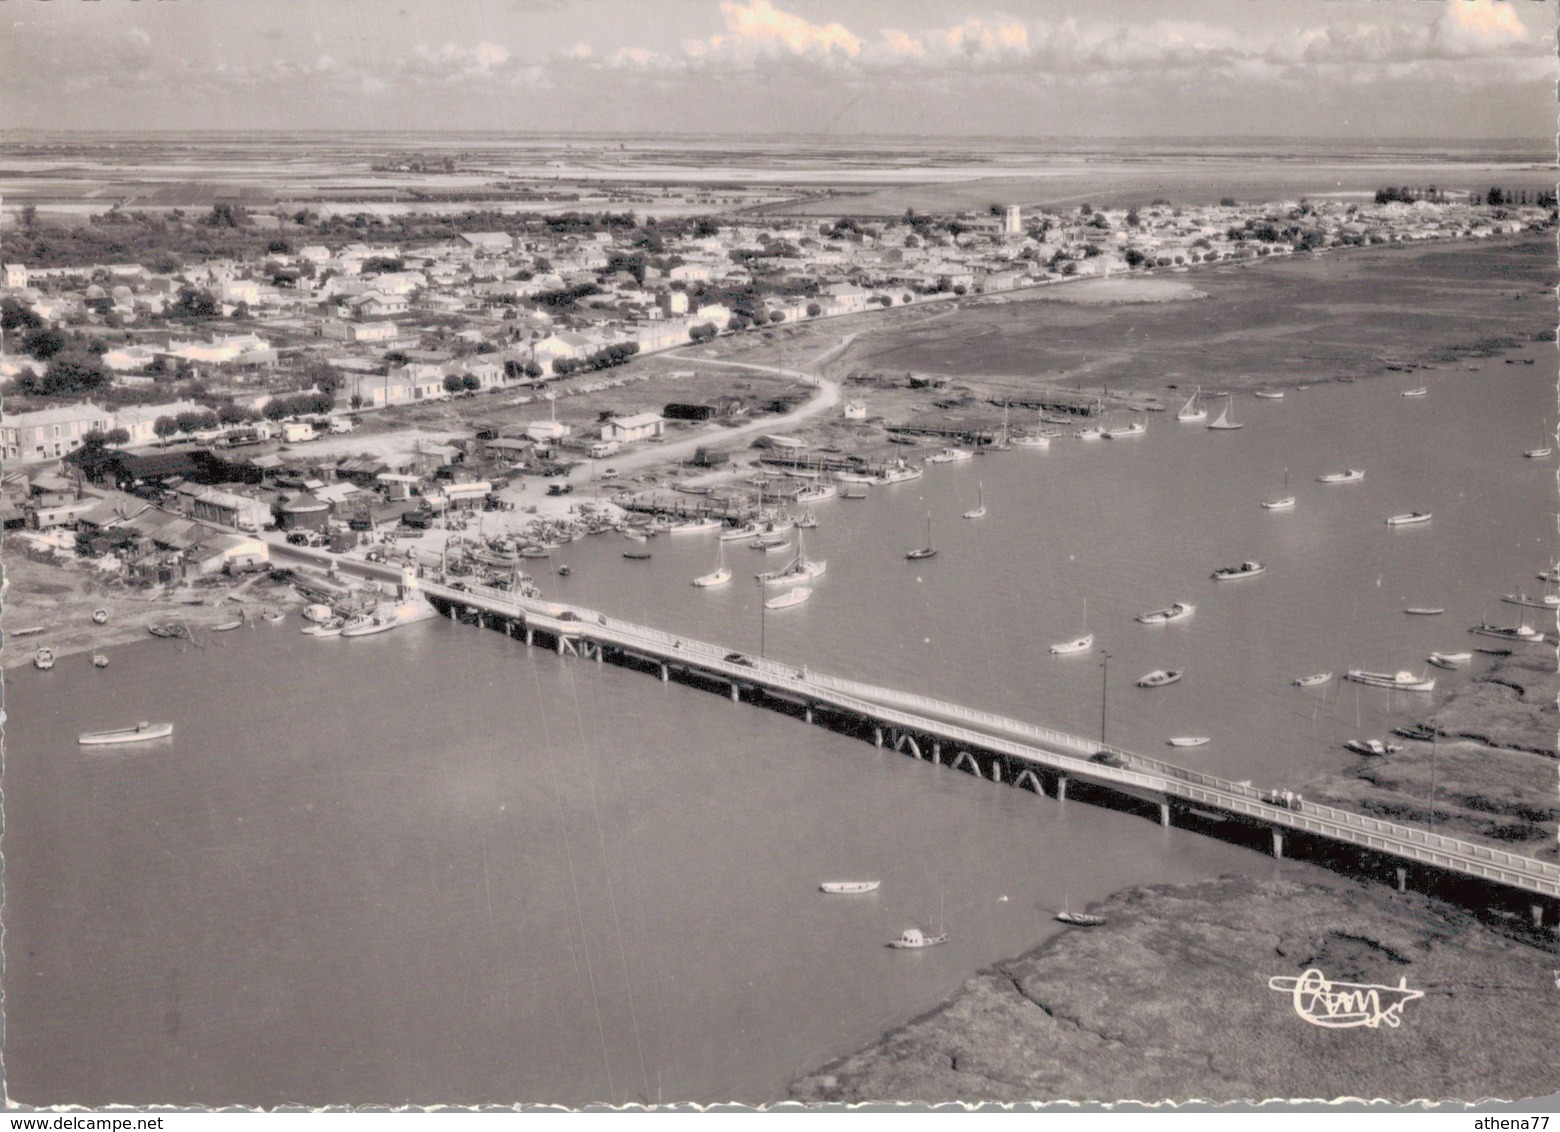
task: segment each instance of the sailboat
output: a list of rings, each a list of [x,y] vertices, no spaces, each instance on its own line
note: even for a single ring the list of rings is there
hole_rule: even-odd
[[[974,509],[965,512],[963,517],[967,519],[978,519],[986,516],[986,507],[984,503],[983,486],[983,481],[979,482],[979,505]]]
[[[1232,407],[1233,395],[1227,393],[1227,402],[1225,407],[1218,418],[1207,425],[1208,429],[1221,430],[1232,430],[1244,427],[1239,423],[1234,422],[1229,419]]]
[[[692,584],[698,587],[705,588],[718,586],[729,582],[732,576],[730,569],[726,566],[724,558],[724,543],[718,543],[718,561],[717,568],[711,573],[695,578]]]
[[[931,516],[928,512],[927,519],[927,541],[924,547],[907,551],[905,557],[910,560],[926,559],[936,555],[937,551],[932,539],[931,528]]]
[[[1535,459],[1544,458],[1550,456],[1554,449],[1547,443],[1550,437],[1548,424],[1546,418],[1544,434],[1546,442],[1544,446],[1528,450],[1523,453],[1526,458]]]
[[[1261,505],[1264,509],[1273,510],[1285,510],[1293,508],[1297,500],[1289,491],[1289,472],[1285,469],[1284,477],[1285,485],[1284,494],[1279,498],[1263,501]]]
[[[1037,410],[1036,432],[1014,438],[1013,443],[1018,446],[1034,448],[1048,448],[1052,437],[1043,427],[1043,418],[1041,410]]]
[[[1063,655],[1079,653],[1089,650],[1093,646],[1094,638],[1092,634],[1086,633],[1084,635],[1074,640],[1051,646],[1048,651],[1054,655]],[[1084,603],[1084,627],[1086,630],[1087,620],[1087,599]]]
[[[1207,412],[1197,404],[1200,393],[1200,387],[1198,387],[1192,396],[1178,413],[1176,418],[1179,423],[1198,423],[1207,420]]]

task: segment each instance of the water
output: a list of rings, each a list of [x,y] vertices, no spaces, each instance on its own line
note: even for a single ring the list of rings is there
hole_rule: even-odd
[[[312,641],[293,618],[194,648],[155,640],[120,651],[101,673],[82,657],[9,675],[6,765],[6,1068],[9,1094],[23,1102],[305,1103],[777,1099],[787,1081],[937,1003],[982,965],[1023,950],[1056,929],[1048,915],[1126,886],[1298,867],[1122,814],[1005,789],[686,687],[528,649],[497,634],[436,621],[365,640]],[[1241,432],[1218,434],[1156,415],[1143,439],[1014,451],[929,470],[923,480],[824,505],[807,549],[831,563],[810,602],[761,620],[767,654],[1093,735],[1101,723],[1099,656],[1050,657],[1048,645],[1089,630],[1110,654],[1105,722],[1110,741],[1231,776],[1291,787],[1347,762],[1337,743],[1409,719],[1431,698],[1348,686],[1295,690],[1293,677],[1323,669],[1419,667],[1429,651],[1471,648],[1470,623],[1517,619],[1498,595],[1524,587],[1555,557],[1553,464],[1522,459],[1554,404],[1550,348],[1531,347],[1539,366],[1501,364],[1293,392],[1281,403],[1237,399]],[[574,575],[543,579],[548,593],[749,652],[759,650],[758,552],[727,544],[736,582],[711,592],[688,585],[715,561],[713,537],[656,538],[650,563],[622,560],[628,542],[606,535],[555,553]],[[79,749],[74,734],[140,718],[175,719],[173,739],[119,751]],[[912,924],[951,932],[951,943],[922,954],[882,946]],[[1131,618],[1179,599],[1199,605],[1190,621],[1152,629]],[[880,877],[880,892],[861,898],[823,898],[818,880]],[[1210,571],[1249,557],[1270,563],[1259,579],[1213,584]],[[1146,692],[1132,683],[1153,667],[1185,668],[1180,685]],[[1352,465],[1368,469],[1364,484],[1325,488],[1314,476]],[[930,510],[940,555],[911,564]],[[1386,515],[1432,509],[1430,525],[1390,531]],[[1296,510],[1266,513],[1288,467]],[[1200,752],[1170,751],[1165,738],[1209,734]],[[989,517],[964,521],[983,479]],[[1446,606],[1442,618],[1404,617],[1407,605]],[[1435,671],[1443,689],[1468,675]]]

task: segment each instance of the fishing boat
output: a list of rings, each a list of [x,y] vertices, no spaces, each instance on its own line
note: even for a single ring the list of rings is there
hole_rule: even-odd
[[[978,519],[984,517],[988,511],[984,503],[983,484],[982,480],[978,486],[979,498],[978,506],[974,509],[965,512],[962,516],[966,519]]]
[[[1043,431],[1031,434],[1026,434],[1014,437],[1012,441],[1013,445],[1020,447],[1043,449],[1049,448],[1052,437],[1049,433]]]
[[[1181,670],[1165,670],[1157,669],[1139,678],[1136,683],[1138,687],[1147,688],[1163,687],[1180,681],[1184,675]]]
[[[1438,652],[1432,652],[1428,658],[1428,663],[1444,669],[1456,669],[1471,659],[1471,653],[1467,652],[1450,654]]]
[[[1192,748],[1204,746],[1211,741],[1209,737],[1191,736],[1184,737],[1173,737],[1167,740],[1168,746],[1179,748]]]
[[[925,471],[920,466],[907,465],[902,462],[898,466],[885,470],[874,482],[887,485],[905,482],[921,478]]]
[[[1262,399],[1276,400],[1283,399],[1285,395],[1283,391],[1259,390],[1254,392],[1253,396]]]
[[[928,463],[948,463],[964,462],[973,458],[973,452],[955,447],[949,447],[926,459]]]
[[[1177,602],[1170,607],[1138,615],[1135,620],[1145,624],[1163,624],[1187,618],[1195,613],[1196,606],[1189,603]]]
[[[99,625],[106,624],[109,615],[106,609],[100,608],[94,610],[91,616],[94,623]]]
[[[1282,495],[1274,499],[1262,501],[1261,505],[1265,510],[1285,510],[1292,509],[1296,503],[1296,497],[1289,492],[1289,474],[1286,468],[1284,475],[1284,491]]]
[[[810,587],[799,586],[782,595],[766,600],[764,604],[767,609],[778,610],[792,607],[800,604],[809,599],[813,591]]]
[[[691,520],[671,526],[668,533],[675,535],[701,533],[718,530],[722,525],[721,520],[713,518]]]
[[[814,560],[807,557],[804,543],[799,546],[798,553],[781,569],[777,571],[759,573],[755,575],[756,579],[765,585],[804,584],[822,576],[827,571],[827,560]]]
[[[748,544],[750,548],[762,551],[766,553],[778,553],[788,550],[792,545],[791,540],[777,535],[765,535],[755,539]]]
[[[46,646],[41,646],[36,650],[33,660],[35,667],[41,670],[48,670],[53,668],[55,664],[55,655],[52,649]]]
[[[1108,439],[1120,439],[1137,437],[1145,434],[1146,426],[1141,422],[1135,422],[1130,425],[1122,428],[1106,430],[1103,436]]]
[[[847,470],[835,471],[835,479],[840,482],[870,484],[879,482],[879,477],[877,473],[860,470]]]
[[[868,492],[863,489],[844,489],[840,494],[840,498],[848,500],[858,500],[868,498]]]
[[[341,636],[347,623],[344,618],[333,618],[329,621],[312,624],[303,628],[301,632],[306,635],[320,638],[335,637]]]
[[[1555,608],[1560,607],[1560,595],[1546,594],[1539,598],[1531,598],[1523,593],[1502,595],[1501,601],[1522,606],[1541,608]]]
[[[828,894],[836,894],[851,895],[868,893],[878,889],[881,882],[876,880],[868,881],[831,881],[821,882],[819,886],[821,891]]]
[[[1393,516],[1385,520],[1386,524],[1390,526],[1401,526],[1421,523],[1429,521],[1433,515],[1427,511],[1415,511]]]
[[[1560,566],[1557,566],[1547,571],[1541,572],[1536,576],[1539,580],[1547,582],[1560,582]]]
[[[755,524],[748,524],[743,526],[722,531],[718,537],[723,541],[733,541],[753,538],[764,534],[763,530]]]
[[[1318,482],[1329,484],[1354,483],[1363,481],[1365,473],[1362,469],[1348,469],[1342,472],[1324,474],[1318,477]]]
[[[1433,690],[1436,682],[1434,678],[1427,679],[1404,670],[1393,674],[1372,672],[1361,670],[1349,670],[1346,674],[1346,679],[1371,686],[1407,691],[1428,692]]]
[[[105,745],[138,742],[167,737],[173,733],[173,724],[169,722],[154,723],[147,721],[142,721],[132,727],[101,731],[81,733],[78,738],[79,745]]]
[[[333,615],[330,606],[322,603],[312,603],[305,606],[301,613],[304,620],[315,623],[323,623],[329,621]]]
[[[927,541],[925,546],[906,552],[905,557],[910,560],[926,559],[936,555],[937,550],[932,539],[931,526],[931,515],[927,514]]]
[[[540,544],[528,544],[518,550],[517,555],[519,559],[538,559],[550,557],[552,547]],[[500,563],[507,565],[512,563],[512,559],[508,562]]]
[[[838,490],[835,485],[828,483],[816,483],[805,488],[797,494],[795,498],[797,503],[810,503],[826,501],[836,497]]]
[[[1073,435],[1080,440],[1089,441],[1099,440],[1104,437],[1105,433],[1103,428],[1095,426],[1077,430]]]
[[[1333,672],[1324,672],[1301,677],[1292,681],[1293,686],[1306,687],[1320,686],[1329,682],[1333,679]]]
[[[1064,909],[1053,917],[1059,922],[1073,926],[1089,927],[1105,925],[1106,921],[1105,917],[1096,914],[1082,913],[1074,913]]]
[[[1543,633],[1525,624],[1512,627],[1504,627],[1481,623],[1469,629],[1472,633],[1505,639],[1532,642],[1542,641],[1545,637]]]
[[[1054,655],[1064,655],[1085,652],[1093,646],[1094,638],[1092,634],[1087,634],[1074,640],[1051,646],[1048,651]]]
[[[949,938],[946,933],[935,935],[927,935],[917,928],[909,928],[904,931],[900,937],[888,943],[888,947],[896,949],[917,949],[929,947],[945,943]]]
[[[810,508],[795,519],[795,526],[799,529],[816,529],[819,525],[819,521],[817,515]]]
[[[1371,739],[1366,740],[1352,739],[1342,744],[1346,749],[1362,755],[1373,756],[1380,756],[1401,751],[1401,746],[1394,744],[1387,744],[1379,740]]]
[[[364,615],[354,618],[343,626],[340,635],[344,638],[378,634],[389,631],[397,627],[399,623],[395,615],[373,614],[375,615]]]
[[[107,655],[103,654],[94,654],[92,658],[92,662],[95,668],[106,668],[109,663],[109,659]]]
[[[1207,420],[1207,412],[1197,404],[1200,393],[1200,386],[1177,414],[1176,421],[1183,423],[1199,423]]]
[[[1399,396],[1409,398],[1424,397],[1427,393],[1427,387],[1418,387],[1413,389],[1402,391]]]
[[[724,549],[721,545],[718,552],[718,561],[716,569],[712,572],[694,579],[692,583],[695,587],[707,588],[719,586],[728,583],[733,575],[724,560]]]
[[[1434,616],[1444,614],[1445,610],[1444,607],[1409,607],[1404,610],[1404,614],[1419,616]]]
[[[1232,409],[1233,395],[1229,394],[1226,405],[1220,416],[1206,426],[1211,430],[1234,430],[1243,427],[1240,423],[1235,422],[1230,419]]]
[[[622,555],[623,558],[636,561],[646,561],[651,559],[651,552],[647,551],[625,551]]]
[[[1255,576],[1265,572],[1266,566],[1260,562],[1252,561],[1246,561],[1237,566],[1221,568],[1213,572],[1211,576],[1214,580],[1236,580]]]

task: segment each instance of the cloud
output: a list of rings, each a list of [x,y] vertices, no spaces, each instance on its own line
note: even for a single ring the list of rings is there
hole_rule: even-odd
[[[990,25],[979,17],[972,17],[959,25],[911,33],[891,28],[882,30],[880,49],[890,57],[923,60],[964,56],[969,57],[1008,53],[1019,56],[1027,55],[1029,48],[1029,32],[1026,24],[1010,21]]]
[[[1432,42],[1452,55],[1476,55],[1494,53],[1525,44],[1528,38],[1528,30],[1516,12],[1514,3],[1491,0],[1446,0],[1445,7],[1431,29]]]
[[[487,42],[483,42],[476,45],[471,53],[479,68],[486,70],[499,66],[506,62],[510,56],[508,49],[500,45]]]
[[[863,44],[858,36],[837,22],[822,25],[814,24],[797,15],[775,8],[769,0],[749,0],[748,4],[734,0],[723,0],[720,7],[728,33],[714,35],[703,41],[694,40],[684,46],[689,55],[702,58],[723,53],[832,57],[839,56],[854,58],[860,55]]]

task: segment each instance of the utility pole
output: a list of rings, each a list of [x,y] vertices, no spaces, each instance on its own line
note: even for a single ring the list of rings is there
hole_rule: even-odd
[[[758,594],[758,601],[760,612],[761,629],[760,642],[760,658],[764,659],[766,644],[765,638],[766,632],[766,607],[764,599],[764,582],[762,578],[756,579]]]

